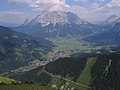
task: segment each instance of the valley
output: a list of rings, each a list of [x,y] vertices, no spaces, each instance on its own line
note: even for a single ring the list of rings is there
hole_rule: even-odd
[[[84,51],[92,49],[90,48],[92,47],[88,44],[90,43],[84,42],[81,38],[80,40],[77,38],[67,38],[69,39],[65,38],[58,38],[56,39],[51,39],[52,42],[56,45],[55,50],[62,51]]]
[[[78,17],[79,16],[71,12],[55,11],[43,11],[30,21],[26,19],[24,23],[18,26],[14,27],[10,27],[0,26],[0,90],[119,90],[120,88],[120,40],[119,42],[120,34],[120,17],[113,15],[107,18],[103,23],[99,25],[90,23],[87,21]]]

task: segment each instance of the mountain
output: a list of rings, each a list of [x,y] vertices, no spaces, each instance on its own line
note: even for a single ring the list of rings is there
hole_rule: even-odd
[[[53,24],[59,23],[63,24],[66,23],[70,23],[81,24],[85,24],[89,23],[85,21],[80,19],[76,14],[70,12],[56,11],[51,12],[47,11],[45,11],[43,12],[30,22],[30,24],[34,25],[35,23],[44,24],[42,25],[47,25],[49,23],[55,23]]]
[[[29,22],[29,20],[27,18],[22,25],[23,26],[27,25]]]
[[[120,21],[116,23],[113,27],[113,29],[112,29],[115,34],[115,35],[120,36]]]
[[[107,26],[109,29],[109,30],[102,32],[102,33],[91,36],[85,39],[86,40],[90,42],[95,42],[100,43],[104,44],[102,43],[107,44],[111,44],[109,43],[114,44],[119,44],[120,42],[119,40],[120,36],[120,18],[113,16],[111,16],[111,17],[107,19],[106,24],[107,25],[111,25],[109,27]]]
[[[113,26],[117,23],[120,22],[120,18],[118,16],[114,15],[113,15],[108,18],[103,22],[103,26]]]
[[[76,14],[70,12],[56,11],[51,12],[47,11],[45,11],[43,12],[34,19],[33,19],[26,25],[24,25],[14,28],[13,29],[19,32],[27,33],[28,34],[39,37],[41,36],[47,38],[64,37],[81,36],[83,36],[98,33],[96,32],[100,32],[101,27],[100,27],[96,25],[91,24],[84,20],[79,18]]]
[[[21,67],[24,66],[29,65],[30,62],[32,62],[44,60],[43,56],[44,57],[50,50],[51,52],[51,50],[53,46],[51,42],[41,38],[35,38],[25,34],[16,32],[11,30],[11,29],[1,26],[0,27],[0,74],[4,72],[10,71]]]
[[[2,26],[9,27],[16,27],[20,25],[18,24],[12,23],[8,23],[0,22],[1,27]]]

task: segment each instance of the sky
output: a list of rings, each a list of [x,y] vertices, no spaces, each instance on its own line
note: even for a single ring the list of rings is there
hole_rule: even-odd
[[[9,23],[14,23],[19,24],[23,23],[26,19],[32,20],[30,19],[34,18],[43,11],[47,10],[51,11],[60,10],[67,12],[69,11],[74,13],[78,15],[81,19],[85,19],[87,21],[91,23],[99,23],[103,21],[108,17],[112,15],[115,15],[120,16],[120,0],[0,0],[0,22]]]

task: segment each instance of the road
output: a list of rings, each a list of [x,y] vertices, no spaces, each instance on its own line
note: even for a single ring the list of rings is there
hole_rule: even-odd
[[[65,81],[73,83],[79,86],[84,87],[90,89],[92,89],[92,87],[87,86],[73,81],[62,77],[60,76],[54,75],[48,72],[45,68],[44,66],[43,69],[48,75],[49,75],[53,77],[59,78],[65,80]]]

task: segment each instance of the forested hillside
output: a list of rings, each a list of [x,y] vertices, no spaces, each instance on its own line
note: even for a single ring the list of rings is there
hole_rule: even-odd
[[[9,76],[11,77],[18,80],[26,80],[31,81],[38,82],[42,84],[55,84],[59,86],[59,87],[65,84],[68,81],[65,79],[71,80],[75,82],[86,86],[90,88],[85,88],[82,90],[88,90],[91,88],[91,89],[96,90],[119,90],[120,88],[120,79],[119,75],[120,69],[120,54],[116,53],[114,53],[112,54],[96,55],[92,56],[88,55],[88,56],[73,58],[75,57],[69,58],[62,58],[54,62],[52,62],[42,67],[39,67],[30,71],[16,74]],[[76,85],[76,84],[70,81],[71,84],[70,85],[80,89],[81,90],[81,86],[83,89],[83,86]],[[61,80],[60,78],[61,76]]]
[[[8,28],[1,26],[0,27],[0,73],[6,72],[12,70],[16,69],[18,68],[29,64],[29,62],[35,61],[39,61],[44,60],[44,56],[50,51],[51,51],[51,50],[53,46],[51,42],[41,38],[40,37],[38,41],[38,38],[35,38],[31,36],[25,35],[27,34],[18,33],[13,31]]]

